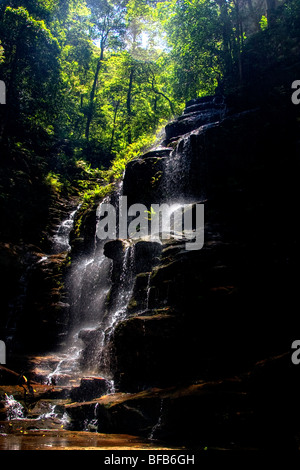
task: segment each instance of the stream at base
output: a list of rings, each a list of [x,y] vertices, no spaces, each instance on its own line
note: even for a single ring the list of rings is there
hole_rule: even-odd
[[[156,441],[153,437],[157,424],[153,431],[150,430],[148,438],[142,438],[125,434],[105,434],[101,433],[96,411],[97,403],[91,416],[85,418],[80,429],[72,430],[72,422],[66,410],[67,406],[76,401],[92,399],[94,391],[102,387],[100,395],[113,395],[115,391],[114,383],[109,374],[109,358],[101,352],[110,339],[116,325],[126,317],[126,310],[132,291],[134,279],[132,272],[134,253],[134,246],[129,245],[125,250],[118,287],[114,300],[108,313],[106,306],[106,299],[111,286],[111,277],[112,261],[104,256],[103,249],[104,243],[98,241],[95,232],[95,243],[93,252],[73,260],[67,279],[67,286],[71,311],[68,329],[69,331],[64,347],[56,352],[27,358],[32,372],[32,380],[26,381],[21,385],[0,387],[0,398],[4,404],[4,410],[0,410],[0,450],[77,450],[81,449],[140,450],[171,449]],[[70,251],[69,238],[79,206],[58,228],[53,240],[53,253],[58,253],[62,250]],[[85,339],[98,332],[95,349],[89,351],[89,360],[82,361],[82,356],[85,346]],[[42,263],[48,260],[46,256],[37,262]]]
[[[17,422],[18,429],[13,432],[6,433],[1,424],[0,433],[0,451],[5,450],[106,450],[111,451],[116,450],[120,450],[124,451],[129,450],[179,450],[179,448],[160,445],[147,440],[144,440],[138,437],[124,434],[105,434],[80,431],[75,432],[60,429],[54,430],[48,429],[23,431]]]
[[[136,450],[173,449],[155,440],[163,435],[164,421],[169,411],[162,391],[150,390],[153,395],[148,398],[152,408],[143,414],[139,409],[133,417],[138,420],[142,417],[141,432],[144,438],[121,434],[109,434],[110,430],[116,428],[106,421],[109,409],[119,407],[121,428],[124,420],[131,419],[126,413],[130,406],[121,400],[131,400],[130,393],[120,393],[114,382],[114,373],[118,385],[118,379],[112,365],[114,359],[111,355],[111,340],[119,324],[128,318],[137,275],[143,273],[146,283],[140,302],[144,306],[140,313],[151,311],[151,272],[161,250],[157,245],[162,245],[160,238],[143,240],[147,248],[138,247],[136,240],[129,238],[118,240],[119,245],[104,249],[107,240],[99,240],[97,235],[102,205],[113,204],[117,213],[123,206],[117,207],[123,193],[122,184],[112,196],[108,196],[99,204],[96,214],[96,223],[91,237],[93,245],[73,253],[70,236],[80,206],[61,222],[53,239],[52,254],[70,253],[71,263],[66,275],[65,284],[69,309],[65,339],[59,350],[44,355],[27,358],[33,377],[29,382],[25,376],[23,384],[12,388],[0,387],[0,400],[5,402],[4,421],[0,419],[0,450],[59,449],[132,449]],[[177,146],[164,161],[161,182],[162,201],[171,207],[170,220],[172,215],[173,224],[171,233],[169,225],[160,227],[171,238],[180,240],[183,234],[187,237],[195,231],[190,223],[190,233],[184,232],[182,225],[183,206],[194,204],[188,195],[189,175],[192,171],[189,149],[191,135],[203,132],[203,127],[198,130],[189,132],[179,139]],[[47,256],[40,259],[38,263],[47,262]],[[201,192],[200,199],[206,197]],[[185,217],[190,212],[186,210]]]

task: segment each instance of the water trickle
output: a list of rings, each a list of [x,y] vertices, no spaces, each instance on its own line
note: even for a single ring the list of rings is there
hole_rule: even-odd
[[[60,253],[64,251],[68,251],[71,249],[69,241],[70,234],[74,224],[75,216],[80,207],[79,204],[76,210],[72,211],[68,218],[62,221],[57,230],[53,238],[52,251],[53,255],[54,254]]]
[[[110,376],[110,366],[111,358],[105,349],[109,344],[117,325],[126,318],[127,312],[127,307],[133,291],[134,281],[135,246],[133,244],[126,247],[122,265],[122,268],[115,298],[104,321],[101,326],[102,332],[101,338],[99,336],[97,351],[94,352],[98,356],[99,368],[101,373],[109,380],[111,384],[109,392],[113,394],[115,390],[114,383]]]
[[[98,428],[97,407],[98,409],[99,403],[96,403],[94,407],[94,416],[92,419],[88,419],[84,420],[84,429],[82,430],[89,432],[97,432]]]
[[[25,410],[21,403],[14,399],[13,395],[7,395],[6,393],[5,398],[5,407],[7,410],[7,419],[10,420],[16,419],[20,419],[24,418],[24,414]]]
[[[67,426],[70,422],[70,418],[66,411],[62,412],[56,404],[53,404],[49,406],[49,411],[46,412],[41,414],[36,420],[41,420],[54,419],[59,420],[60,424],[61,422],[61,427],[63,427]]]
[[[154,425],[149,435],[149,439],[152,440],[153,440],[156,438],[154,437],[158,430],[161,428],[162,424],[163,412],[164,402],[163,398],[162,400],[161,398],[159,415],[157,423]]]
[[[149,308],[150,293],[151,289],[150,283],[151,281],[151,271],[148,276],[146,291],[146,310],[150,309]]]
[[[177,202],[182,200],[182,195],[186,193],[186,189],[189,180],[190,166],[190,160],[188,157],[188,141],[191,134],[187,134],[180,139],[176,147],[164,161],[164,169],[161,183],[163,187],[163,191],[165,200],[170,201]]]
[[[122,269],[120,277],[120,281],[115,303],[112,309],[112,313],[110,317],[109,326],[107,327],[111,328],[118,322],[125,318],[126,313],[126,309],[133,290],[134,272],[134,256],[135,248],[134,244],[127,247],[125,253],[123,261]]]
[[[78,333],[71,339],[73,340],[71,346],[65,350],[65,351],[62,355],[60,360],[55,368],[46,378],[45,382],[50,385],[53,384],[63,384],[68,383],[70,379],[75,380],[79,373],[78,367],[78,363],[80,356],[82,348],[82,342],[78,338]]]
[[[80,259],[73,262],[67,281],[67,287],[69,294],[69,300],[71,307],[71,312],[69,329],[73,333],[80,329],[90,327],[94,327],[98,325],[104,310],[106,297],[110,287],[110,279],[111,261],[104,256],[103,251],[103,243],[102,246],[99,245],[92,256],[81,257]]]

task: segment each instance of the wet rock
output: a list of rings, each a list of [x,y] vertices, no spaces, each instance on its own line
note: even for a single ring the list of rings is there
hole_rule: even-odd
[[[120,434],[104,434],[82,431],[73,431],[61,429],[58,423],[54,423],[49,420],[45,423],[42,419],[39,425],[38,421],[35,427],[31,420],[26,426],[25,421],[19,422],[13,427],[8,424],[1,423],[0,431],[5,435],[1,437],[0,450],[51,450],[107,450],[116,451],[143,450],[175,450],[181,447],[169,446],[155,442],[135,436]]]
[[[0,385],[18,385],[25,384],[27,380],[26,377],[21,374],[11,370],[1,365],[0,366]]]
[[[8,243],[0,242],[0,267],[1,273],[6,273],[1,278],[0,286],[1,306],[0,333],[0,339],[4,340],[5,336],[12,331],[7,331],[7,326],[12,324],[8,321],[11,315],[11,306],[16,300],[20,294],[21,290],[20,283],[20,279],[24,271],[23,252],[22,247]]]
[[[104,248],[104,255],[109,258],[115,261],[115,262],[122,263],[123,261],[124,256],[126,248],[128,245],[128,243],[122,240],[118,239],[116,240],[112,240],[105,243]]]
[[[23,348],[32,350],[32,344],[38,351],[46,351],[58,345],[59,341],[63,341],[63,335],[66,331],[66,327],[68,323],[69,305],[67,301],[64,286],[64,276],[67,263],[67,253],[59,253],[61,254],[47,255],[39,254],[36,262],[32,264],[27,272],[26,282],[24,286],[25,292],[21,315],[18,321],[17,339],[21,342]],[[36,329],[39,329],[39,335],[36,335]],[[34,323],[35,327],[31,328]]]
[[[218,103],[212,102],[211,103],[207,102],[205,103],[195,104],[185,108],[183,115],[183,119],[185,115],[189,115],[193,113],[197,113],[202,112],[206,110],[219,109],[223,109],[223,105],[222,103]]]
[[[0,400],[5,401],[5,395],[13,396],[15,400],[19,401],[29,407],[33,402],[34,403],[41,399],[65,399],[70,391],[70,387],[46,385],[44,384],[33,384],[31,385],[26,384],[22,385],[10,385],[0,386]]]
[[[105,379],[101,377],[85,377],[81,379],[80,386],[72,389],[70,396],[72,400],[80,402],[93,400],[94,398],[99,397],[106,394],[109,390],[110,386],[109,382]]]
[[[151,241],[141,240],[136,242],[134,246],[135,268],[135,273],[137,274],[150,271],[159,261],[159,257],[162,249],[162,245],[160,243]]]
[[[215,96],[213,95],[207,95],[209,96],[205,96],[198,98],[193,99],[186,102],[186,108],[194,105],[203,104],[208,105],[206,104],[211,104],[214,102],[215,98]]]
[[[37,402],[34,402],[29,408],[26,414],[27,420],[37,420],[42,421],[45,426],[45,420],[53,418],[55,419],[55,422],[60,424],[59,419],[64,415],[65,411],[65,405],[71,402],[70,398],[63,399],[41,399]],[[52,419],[52,428],[54,423]],[[47,424],[49,428],[49,424],[47,423]],[[33,425],[34,428],[34,422]]]
[[[70,243],[72,250],[72,256],[73,260],[79,258],[83,255],[91,254],[93,252],[95,245],[95,232],[97,221],[97,208],[100,200],[94,202],[90,207],[82,206],[77,212],[75,217],[74,226],[70,233]]]
[[[300,390],[300,383],[299,372],[296,366],[292,363],[290,351],[279,355],[262,360],[257,363],[249,373],[249,387],[258,442],[261,449],[268,450],[280,448],[282,451],[297,450],[299,446],[298,441],[298,424],[300,416],[299,396]]]
[[[118,393],[103,397],[92,402],[80,405],[72,404],[65,406],[75,425],[79,426],[83,416],[87,416],[88,410],[93,410],[93,415],[98,421],[98,432],[109,432],[113,429],[121,433],[130,433],[175,444],[191,445],[214,446],[223,446],[228,449],[233,445],[243,445],[253,430],[247,430],[247,426],[252,426],[253,421],[249,396],[247,392],[247,383],[238,377],[231,379],[207,382],[195,383],[183,386],[164,388],[155,388],[133,393]],[[252,443],[256,443],[254,437]]]
[[[161,196],[159,188],[159,182],[162,176],[164,167],[163,164],[165,157],[157,156],[148,156],[147,158],[134,160],[127,164],[124,176],[123,187],[123,195],[128,197],[128,206],[132,205],[136,203],[143,204],[149,208],[152,203],[159,203]]]
[[[128,305],[127,310],[129,314],[133,314],[133,313],[145,310],[147,307],[147,293],[150,273],[140,273],[136,275],[132,295]]]
[[[147,386],[169,383],[176,378],[176,369],[181,367],[181,358],[183,352],[178,342],[181,335],[180,330],[180,321],[175,318],[172,312],[162,311],[153,312],[150,316],[143,315],[130,318],[120,323],[117,327],[113,335],[112,364],[112,369],[116,386],[122,390],[131,391]]]
[[[140,157],[141,159],[154,158],[160,158],[169,156],[173,149],[172,147],[160,147],[162,148],[157,148],[148,152]]]
[[[201,112],[195,112],[183,116],[179,119],[173,122],[169,123],[166,127],[166,141],[168,141],[175,137],[182,136],[207,124],[216,122],[220,120],[221,116],[220,110],[216,110],[212,109]]]

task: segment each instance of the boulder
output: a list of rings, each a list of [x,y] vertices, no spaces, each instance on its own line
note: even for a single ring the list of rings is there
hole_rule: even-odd
[[[182,136],[205,125],[219,121],[221,116],[221,111],[218,109],[203,110],[205,111],[192,112],[188,115],[184,115],[179,119],[168,124],[165,129],[166,133],[166,140],[167,142],[175,137]]]
[[[173,150],[173,148],[171,147],[159,147],[144,154],[140,157],[141,159],[154,158],[159,158],[168,157]]]
[[[149,209],[152,203],[159,203],[162,195],[159,189],[159,183],[163,173],[165,156],[158,155],[155,152],[155,156],[133,160],[127,164],[124,176],[123,187],[123,195],[128,197],[128,206],[132,205],[136,203],[143,204]]]
[[[109,258],[118,263],[122,263],[126,248],[128,245],[125,241],[118,239],[116,240],[111,240],[105,243],[104,248],[104,255]]]
[[[134,246],[135,268],[135,273],[137,274],[151,271],[152,269],[159,261],[160,254],[162,249],[162,245],[160,243],[149,240],[138,240]]]
[[[116,387],[124,391],[128,391],[137,390],[144,387],[170,383],[176,379],[176,370],[182,366],[182,359],[185,354],[179,342],[181,337],[180,319],[176,319],[173,312],[166,310],[151,312],[151,315],[141,315],[130,318],[118,324],[114,332],[112,339],[112,369]]]
[[[107,394],[110,387],[110,385],[108,381],[102,377],[85,377],[81,379],[79,387],[76,387],[71,390],[70,396],[73,401],[81,402],[93,400],[95,398]]]

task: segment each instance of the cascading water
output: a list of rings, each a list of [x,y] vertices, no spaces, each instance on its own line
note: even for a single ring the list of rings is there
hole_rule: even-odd
[[[66,284],[69,295],[70,310],[69,339],[66,350],[56,369],[49,374],[49,381],[56,380],[59,375],[81,376],[85,373],[99,373],[110,380],[110,359],[107,347],[118,324],[126,318],[128,305],[133,289],[135,277],[135,243],[129,239],[124,242],[125,250],[120,270],[117,289],[114,290],[113,298],[107,307],[107,298],[112,286],[112,261],[104,255],[104,246],[107,240],[97,240],[97,226],[95,232],[95,241],[93,253],[79,256],[72,260],[72,264]],[[170,205],[171,214],[167,214],[166,220],[173,216],[172,225],[164,227],[163,221],[160,230],[170,232],[171,236],[176,238],[176,229],[182,238],[182,207],[193,201],[189,196],[189,177],[191,170],[191,148],[190,141],[193,136],[203,132],[206,127],[215,125],[208,111],[209,118],[208,123],[177,138],[177,146],[167,157],[163,158],[163,172],[160,184],[163,196],[162,201]],[[57,247],[62,246],[66,247],[70,246],[66,237],[69,237],[71,223],[76,215],[76,211],[70,215],[68,220],[63,222],[57,233],[56,238]],[[122,186],[116,193],[106,198],[99,206],[97,213],[98,220],[102,204],[112,203],[118,209],[119,198],[122,194]],[[147,280],[145,304],[148,310],[151,288],[151,272]],[[214,117],[221,118],[217,114],[210,111]]]
[[[182,200],[182,194],[186,194],[184,190],[188,180],[188,176],[190,169],[190,163],[189,158],[182,158],[188,138],[189,137],[185,136],[179,142],[177,146],[165,160],[164,163],[164,168],[162,180],[163,192],[165,196],[165,200],[168,201],[177,202]]]
[[[134,244],[128,246],[125,251],[117,292],[109,309],[107,309],[107,296],[111,287],[111,277],[112,261],[104,255],[104,246],[107,240],[98,240],[97,235],[97,227],[96,225],[94,249],[91,254],[82,255],[73,260],[66,282],[67,291],[69,295],[70,311],[69,333],[66,347],[60,356],[60,359],[56,367],[47,377],[47,383],[64,383],[72,378],[80,377],[84,374],[109,374],[109,360],[103,352],[113,333],[115,326],[126,317],[126,309],[132,292],[134,279],[133,271],[134,259]],[[98,221],[102,205],[111,202],[110,197],[106,197],[100,204],[97,211]],[[115,199],[121,194],[122,189],[120,187]],[[70,226],[63,222],[62,226]],[[68,243],[64,239],[64,247]]]
[[[64,383],[68,378],[73,379],[82,375],[82,371],[81,354],[84,347],[84,343],[80,337],[84,332],[91,332],[100,324],[105,308],[105,301],[110,285],[110,277],[111,261],[106,258],[103,253],[103,243],[97,241],[95,236],[94,250],[91,254],[83,255],[73,261],[66,282],[70,306],[70,319],[68,328],[69,332],[66,346],[60,355],[60,359],[55,369],[47,376],[47,383]],[[69,245],[69,241],[64,240],[64,246]],[[69,226],[69,235],[71,230],[69,225],[63,222],[62,225]],[[65,237],[67,233],[63,230]]]
[[[160,406],[158,421],[157,422],[153,427],[149,435],[149,439],[151,440],[155,440],[155,436],[157,432],[161,427],[162,425],[163,415],[164,399],[161,399]]]
[[[132,292],[133,286],[134,251],[134,244],[126,248],[120,277],[120,281],[118,291],[115,300],[111,309],[111,314],[107,326],[109,329],[113,328],[116,323],[124,319],[126,313],[126,309]]]
[[[7,410],[7,419],[10,420],[16,419],[20,419],[24,418],[24,408],[21,403],[14,399],[13,395],[5,395],[5,406]]]
[[[73,227],[74,223],[75,216],[81,205],[77,205],[79,206],[73,211],[71,213],[66,219],[62,221],[53,237],[52,253],[59,253],[65,251],[69,251],[71,248],[69,243],[69,239],[70,233]]]

